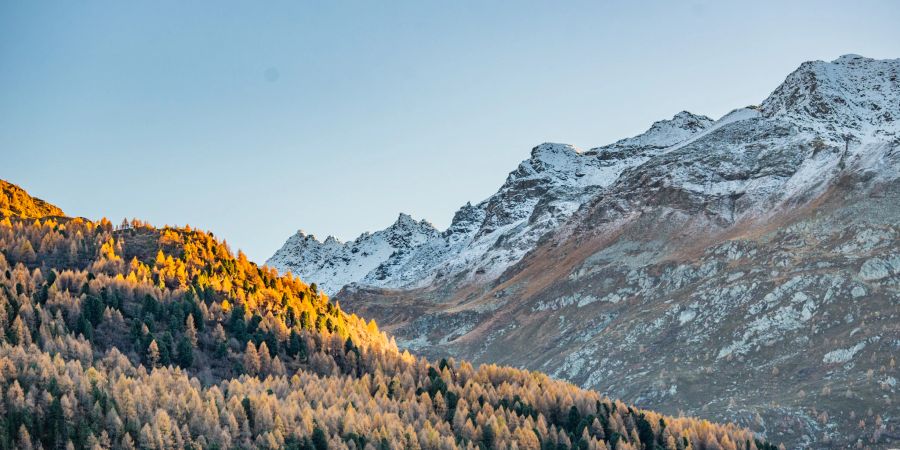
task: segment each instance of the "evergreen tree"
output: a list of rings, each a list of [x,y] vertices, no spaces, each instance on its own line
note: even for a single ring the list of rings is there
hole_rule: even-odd
[[[481,443],[484,449],[489,450],[495,449],[495,444],[496,436],[493,427],[487,424],[483,429],[482,434]]]
[[[312,443],[315,450],[329,450],[328,441],[327,437],[324,432],[319,426],[315,426],[312,435]]]
[[[179,342],[177,349],[178,365],[184,368],[192,367],[194,360],[193,349],[193,345],[188,337],[184,335]]]

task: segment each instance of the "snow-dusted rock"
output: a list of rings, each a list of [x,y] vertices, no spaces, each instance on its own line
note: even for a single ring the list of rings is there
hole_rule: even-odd
[[[656,121],[645,133],[586,151],[564,144],[544,143],[532,149],[531,156],[510,173],[498,192],[476,205],[468,203],[457,211],[448,229],[440,233],[425,222],[416,222],[404,215],[391,227],[344,244],[332,239],[322,243],[301,233],[292,237],[266,264],[317,282],[328,292],[334,293],[347,284],[397,288],[417,287],[449,279],[470,283],[493,280],[533,249],[543,236],[561,227],[580,207],[604,194],[626,196],[678,191],[683,198],[707,209],[723,224],[778,210],[778,204],[801,202],[823,191],[837,175],[848,168],[882,177],[897,177],[884,156],[893,152],[890,143],[900,135],[900,84],[897,80],[900,60],[875,60],[847,54],[832,62],[815,61],[802,64],[758,107],[738,108],[717,120],[683,111],[668,120]]]
[[[391,274],[384,264],[388,261],[401,263],[408,259],[410,251],[438,238],[439,234],[431,224],[423,220],[417,222],[408,215],[400,214],[396,222],[386,229],[373,233],[365,233],[353,241],[344,243],[331,236],[320,242],[314,235],[308,235],[301,230],[289,238],[278,252],[268,260],[267,264],[283,272],[291,272],[306,280],[317,283],[320,288],[330,295],[346,284],[362,280],[369,276],[375,281],[380,277],[385,278]]]
[[[822,361],[827,364],[845,363],[851,360],[857,353],[865,348],[865,342],[860,342],[850,348],[842,349],[836,349],[825,354]]]
[[[348,284],[395,288],[419,286],[440,279],[461,276],[467,280],[492,279],[523,257],[543,235],[555,229],[600,190],[613,184],[624,171],[644,163],[654,155],[701,132],[713,123],[711,119],[681,111],[670,120],[656,122],[644,134],[585,152],[566,144],[544,143],[532,149],[531,156],[510,173],[498,192],[476,205],[468,203],[457,211],[449,228],[439,233],[426,222],[416,222],[404,214],[390,228],[374,233],[365,233],[352,242],[340,243],[330,237],[324,244],[300,232],[291,238],[265,263],[283,272],[290,271],[302,278],[316,281],[325,292],[333,294]],[[407,240],[389,237],[410,234]]]
[[[858,139],[875,137],[889,139],[896,137],[900,131],[900,102],[896,101],[900,93],[900,59],[877,60],[851,54],[842,56],[830,63],[821,61],[807,62],[787,77],[786,81],[762,103],[761,110],[766,117],[789,120],[805,130],[812,131],[841,142],[848,136]]]

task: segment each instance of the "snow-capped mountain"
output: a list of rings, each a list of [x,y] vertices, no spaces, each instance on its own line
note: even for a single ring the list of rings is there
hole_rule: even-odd
[[[897,98],[900,82],[898,78],[899,60],[876,60],[849,53],[830,63],[819,61],[806,62],[793,72],[779,88],[763,102],[760,109],[765,117],[790,121],[803,130],[828,136],[837,142],[847,138],[893,140],[900,134],[900,105]]]
[[[431,224],[424,220],[418,222],[406,214],[400,214],[397,220],[388,228],[372,233],[364,233],[352,242],[344,243],[329,235],[323,242],[301,230],[287,240],[283,246],[267,263],[283,272],[290,271],[309,280],[316,280],[320,289],[332,294],[343,285],[370,279],[373,284],[378,283],[388,276],[383,266],[387,260],[399,265],[410,258],[414,250],[439,238],[439,233]]]
[[[900,60],[876,60],[848,54],[830,62],[804,62],[758,106],[740,107],[715,121],[685,112],[655,124],[644,134],[583,152],[563,144],[541,144],[508,177],[497,193],[482,202],[459,209],[449,229],[432,234],[400,256],[381,259],[372,269],[331,283],[332,291],[348,283],[338,296],[345,308],[374,318],[397,338],[399,344],[425,354],[461,356],[478,362],[508,364],[540,370],[645,406],[741,423],[797,449],[870,445],[877,449],[899,436],[896,355],[900,349],[900,171]],[[275,266],[304,274],[318,266],[286,265],[287,247],[270,260]]]
[[[300,231],[289,239],[266,263],[282,272],[290,271],[306,279],[317,280],[319,287],[332,294],[351,283],[376,287],[400,288],[421,286],[439,279],[462,277],[471,281],[495,278],[535,246],[539,238],[557,227],[600,189],[610,186],[626,169],[639,165],[668,148],[701,132],[713,124],[711,119],[684,111],[667,120],[656,122],[643,134],[585,152],[566,144],[544,143],[532,149],[531,156],[510,173],[498,192],[474,206],[468,203],[457,211],[448,229],[439,233],[427,221],[416,222],[404,213],[390,228],[373,233],[364,233],[352,242],[342,243],[330,236],[323,242]]]
[[[497,193],[476,205],[467,204],[458,210],[449,229],[439,233],[425,222],[416,222],[404,215],[391,227],[373,234],[365,233],[352,242],[341,243],[331,237],[322,243],[301,233],[291,237],[266,263],[282,271],[290,271],[308,279],[316,279],[326,292],[333,293],[352,283],[373,287],[404,288],[424,286],[438,279],[460,279],[475,282],[494,279],[533,248],[541,237],[558,227],[587,201],[619,179],[623,172],[657,158],[645,168],[657,167],[668,172],[670,158],[711,158],[711,153],[719,153],[731,165],[713,168],[700,164],[678,164],[672,172],[658,173],[661,183],[683,183],[688,191],[738,195],[764,195],[781,190],[800,193],[818,180],[825,164],[835,166],[841,162],[825,155],[806,158],[801,151],[778,155],[779,161],[753,160],[757,153],[735,154],[717,143],[716,138],[753,139],[770,142],[792,140],[801,145],[814,135],[834,151],[851,139],[857,143],[895,139],[900,106],[890,101],[897,94],[897,60],[880,61],[847,54],[830,63],[819,61],[805,63],[758,107],[740,108],[716,121],[684,111],[669,119],[656,122],[643,134],[584,152],[566,144],[541,143],[508,177]],[[706,152],[687,154],[678,150],[700,140],[710,145]],[[791,170],[790,177],[764,176],[765,171],[773,172],[776,162]],[[761,172],[749,178],[740,178],[750,163],[759,164]],[[843,157],[863,157],[865,146],[855,146],[857,152]],[[408,239],[387,239],[397,234],[411,233]]]

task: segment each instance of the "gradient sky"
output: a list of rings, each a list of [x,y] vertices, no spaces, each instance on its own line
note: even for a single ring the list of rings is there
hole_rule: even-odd
[[[135,216],[158,224],[188,224],[212,231],[262,263],[297,229],[346,239],[390,225],[401,210],[445,228],[459,205],[491,195],[534,145],[551,140],[589,148],[642,132],[653,122],[686,110],[717,118],[736,107],[759,103],[802,61],[856,53],[875,58],[900,58],[900,2],[505,2],[501,1],[258,2],[8,1],[0,3],[0,176],[63,208],[68,214],[117,221]]]

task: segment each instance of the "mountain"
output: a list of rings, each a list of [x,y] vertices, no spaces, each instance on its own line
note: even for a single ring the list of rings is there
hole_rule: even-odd
[[[512,172],[496,194],[476,205],[466,204],[457,211],[448,229],[440,233],[427,221],[416,222],[404,213],[389,228],[373,233],[365,233],[352,242],[342,243],[330,235],[323,243],[301,231],[290,238],[266,263],[284,273],[289,271],[305,278],[316,279],[325,291],[333,293],[350,284],[393,288],[414,287],[445,278],[462,278],[468,281],[488,280],[496,277],[534,247],[540,237],[556,228],[601,189],[613,183],[624,170],[641,164],[664,149],[691,137],[712,125],[712,119],[682,111],[672,119],[657,122],[644,134],[585,152],[568,145],[546,143],[532,149],[531,158],[523,162]]]
[[[136,219],[115,227],[107,220],[94,221],[55,214],[60,210],[42,206],[53,215],[34,219],[34,211],[4,216],[0,224],[0,448],[151,449],[204,448],[369,449],[415,448],[556,449],[777,449],[745,428],[686,417],[666,416],[631,406],[535,372],[444,358],[436,363],[400,350],[376,324],[344,311],[313,285],[250,262],[242,253],[234,254],[210,233],[186,227],[157,228]],[[378,237],[400,249],[419,225],[402,216],[395,230]],[[17,191],[17,205],[30,197]]]
[[[26,218],[39,218],[47,216],[63,216],[64,214],[61,209],[43,200],[31,196],[23,189],[18,186],[0,179],[0,217],[7,216],[12,216]]]
[[[364,234],[352,242],[342,243],[330,236],[321,243],[315,236],[299,231],[288,239],[277,256],[270,260],[269,265],[288,271],[292,268],[303,267],[302,277],[317,280],[320,287],[327,292],[333,292],[345,285],[358,280],[368,280],[375,284],[397,274],[388,274],[389,267],[382,265],[386,260],[391,259],[395,268],[408,263],[413,249],[429,244],[440,235],[430,223],[424,221],[416,222],[409,215],[401,214],[395,223],[386,229],[370,234]]]
[[[900,60],[879,60],[847,54],[831,62],[802,63],[761,105],[739,108],[714,121],[685,112],[653,125],[645,134],[583,152],[561,144],[542,144],[511,174],[497,193],[477,205],[460,208],[450,228],[419,248],[404,250],[421,270],[375,281],[367,277],[328,286],[348,309],[374,318],[397,337],[398,345],[426,355],[451,354],[478,362],[502,363],[544,372],[646,407],[738,422],[794,448],[858,445],[885,447],[899,439],[896,355],[900,345],[900,258]],[[302,274],[309,268],[282,265],[284,248],[269,261],[274,267]],[[392,267],[390,256],[378,267]]]

